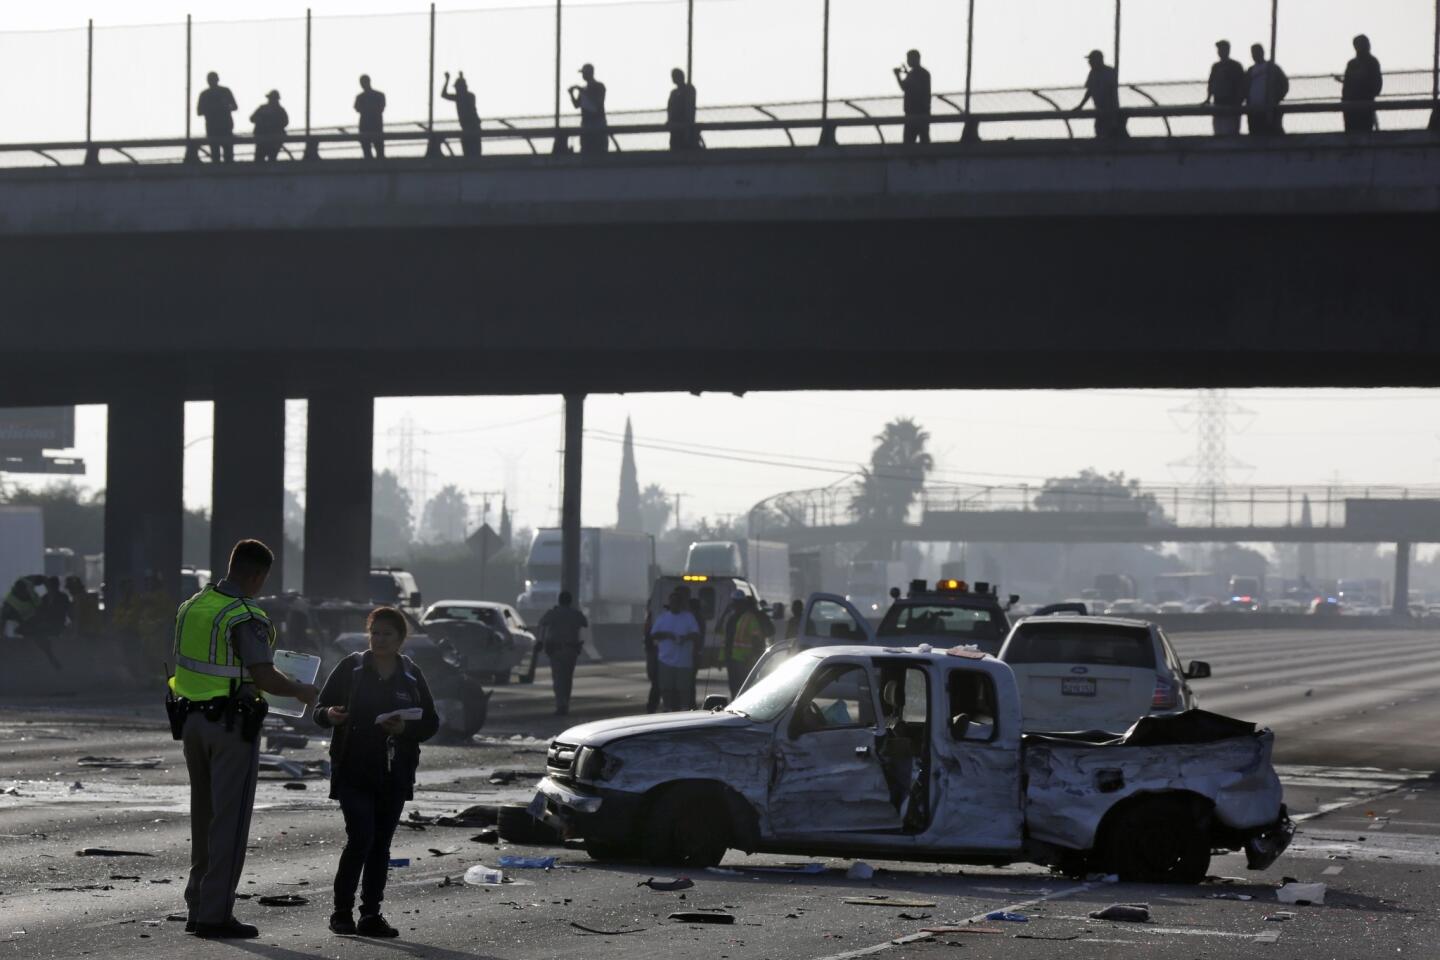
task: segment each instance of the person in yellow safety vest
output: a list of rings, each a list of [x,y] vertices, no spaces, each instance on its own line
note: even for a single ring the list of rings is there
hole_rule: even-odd
[[[740,688],[766,647],[768,640],[773,634],[773,626],[765,615],[760,612],[754,598],[747,596],[741,601],[732,636],[728,637],[725,648],[725,657],[729,686],[732,698],[737,695]]]
[[[40,606],[40,602],[30,581],[23,577],[16,580],[9,591],[0,602],[0,637],[29,636],[34,630]]]
[[[257,928],[239,921],[232,915],[236,891],[242,873],[258,774],[259,730],[267,708],[257,691],[314,704],[319,692],[314,685],[296,683],[273,667],[275,630],[268,616],[251,599],[262,590],[274,560],[270,548],[256,540],[241,540],[232,551],[225,579],[206,587],[178,607],[174,630],[176,666],[167,703],[173,734],[182,741],[191,788],[191,868],[185,898],[188,910],[186,930],[206,939],[246,939],[258,936]]]

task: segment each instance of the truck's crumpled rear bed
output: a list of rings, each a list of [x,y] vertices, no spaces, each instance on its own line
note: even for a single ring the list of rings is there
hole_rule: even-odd
[[[1271,762],[1273,734],[1250,723],[1199,710],[1166,717],[1144,717],[1122,736],[1101,732],[1028,735],[1024,738],[1026,785],[1026,817],[1030,838],[1076,850],[1092,849],[1103,817],[1122,800],[1145,794],[1172,794],[1179,792],[1199,797],[1222,829],[1241,834],[1275,825],[1284,794]]]

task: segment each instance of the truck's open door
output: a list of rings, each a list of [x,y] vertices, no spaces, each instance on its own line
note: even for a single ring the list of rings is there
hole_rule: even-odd
[[[815,647],[876,643],[874,629],[855,607],[842,596],[825,593],[814,593],[808,598],[797,639],[797,649],[807,649]]]

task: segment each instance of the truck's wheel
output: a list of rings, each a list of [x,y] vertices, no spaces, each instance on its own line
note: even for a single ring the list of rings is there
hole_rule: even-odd
[[[641,851],[645,859],[656,865],[698,868],[718,865],[729,846],[729,822],[728,813],[716,790],[700,784],[680,784],[665,789],[656,800],[642,829]]]
[[[594,840],[587,838],[584,842],[584,848],[589,857],[599,862],[611,862],[622,861],[634,858],[635,854],[634,847],[630,844],[619,842]]]
[[[1198,817],[1192,804],[1176,799],[1157,798],[1134,803],[1118,813],[1115,820],[1106,825],[1106,860],[1122,881],[1182,884],[1196,884],[1203,881],[1208,871],[1210,856],[1208,817]]]

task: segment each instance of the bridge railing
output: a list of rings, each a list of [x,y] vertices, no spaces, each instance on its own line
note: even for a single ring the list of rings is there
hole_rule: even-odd
[[[904,115],[860,113],[857,100],[845,102],[857,108],[857,115],[805,116],[798,105],[784,104],[713,108],[693,126],[707,148],[804,147],[894,143],[906,121]],[[211,158],[209,142],[202,138],[170,138],[166,139],[0,143],[0,167],[203,162]],[[1097,111],[1093,110],[1030,110],[937,114],[930,118],[934,141],[980,140],[991,130],[997,139],[1043,139],[1056,123],[1065,124],[1066,139],[1090,138]],[[536,123],[535,117],[491,120],[478,134],[483,154],[496,156],[575,152],[579,126]],[[1124,106],[1120,108],[1132,136],[1150,136],[1145,131],[1165,130],[1163,136],[1202,135],[1188,132],[1207,125],[1215,115],[1240,113],[1239,109],[1186,105]],[[460,156],[461,131],[455,126],[388,125],[385,134],[366,137],[385,140],[388,158]],[[281,160],[357,159],[362,155],[361,136],[355,128],[340,127],[278,137]],[[618,115],[606,128],[610,149],[616,152],[667,151],[671,130],[661,114],[638,111]],[[1290,103],[1281,107],[1290,133],[1339,131],[1344,111],[1357,105],[1334,100]],[[1424,129],[1432,114],[1440,115],[1440,100],[1396,98],[1361,106],[1376,111],[1385,130]],[[239,160],[253,159],[255,137],[241,134],[231,137]],[[767,119],[709,119],[715,115],[748,113],[764,115]]]
[[[1099,484],[1078,480],[1028,484],[927,484],[908,509],[907,522],[923,523],[926,515],[962,512],[1031,512],[1139,515],[1148,526],[1255,528],[1300,527],[1344,528],[1348,500],[1440,499],[1440,486],[1408,487],[1393,485],[1260,485],[1217,488],[1189,485],[1133,485]],[[858,522],[864,513],[856,504],[856,487],[848,483],[780,494],[758,503],[749,514],[755,537],[787,527],[846,526]]]

